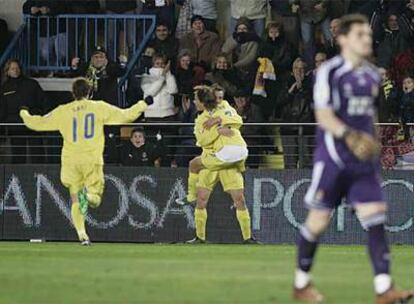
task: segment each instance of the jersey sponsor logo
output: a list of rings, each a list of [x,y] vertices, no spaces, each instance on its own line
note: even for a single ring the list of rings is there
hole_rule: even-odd
[[[373,97],[369,96],[354,96],[349,98],[348,103],[348,107],[347,111],[349,115],[354,116],[364,116],[362,115],[372,116],[376,113],[373,107]]]

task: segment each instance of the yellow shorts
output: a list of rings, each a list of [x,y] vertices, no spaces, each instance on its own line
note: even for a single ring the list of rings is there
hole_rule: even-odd
[[[233,163],[226,163],[216,157],[214,154],[210,153],[202,153],[201,157],[201,161],[204,167],[208,170],[213,171],[217,171],[227,169],[236,168],[238,171],[243,172],[245,171],[245,160],[243,160]]]
[[[217,183],[220,181],[223,187],[224,191],[237,190],[244,189],[244,179],[242,173],[236,168],[229,168],[231,169],[226,169],[218,171],[212,171],[205,169],[199,172],[199,177],[197,187],[203,188],[212,191]]]
[[[66,162],[62,162],[61,173],[61,181],[64,186],[68,188],[71,194],[77,194],[81,190],[86,187],[88,192],[99,195],[102,195],[104,188],[104,178],[103,165],[99,164]]]

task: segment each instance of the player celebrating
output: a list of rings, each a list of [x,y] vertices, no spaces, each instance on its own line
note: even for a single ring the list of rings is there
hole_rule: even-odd
[[[20,115],[26,126],[34,131],[59,131],[64,139],[61,160],[61,182],[70,192],[72,203],[71,212],[72,220],[80,241],[82,245],[91,245],[85,229],[85,216],[88,205],[93,208],[99,207],[104,188],[103,158],[104,144],[104,125],[128,123],[137,119],[153,101],[151,96],[127,109],[123,110],[101,101],[93,101],[87,99],[90,94],[91,88],[87,80],[82,77],[73,82],[72,92],[75,100],[70,103],[60,106],[45,116],[32,116],[27,109],[22,109]]]
[[[257,243],[251,236],[251,228],[249,211],[246,207],[244,195],[244,182],[242,173],[245,169],[245,160],[248,154],[246,144],[240,133],[239,129],[242,124],[242,119],[233,108],[222,108],[218,106],[218,100],[213,90],[207,87],[199,87],[195,93],[196,106],[202,112],[197,119],[195,123],[195,133],[197,141],[197,145],[203,148],[203,153],[199,160],[203,168],[200,172],[197,185],[197,204],[195,210],[196,238],[189,243],[204,243],[206,238],[207,204],[211,193],[218,181],[222,183],[224,190],[230,194],[236,208],[236,214],[242,233],[244,243]],[[212,118],[219,118],[220,124],[209,128],[204,126],[206,122]]]
[[[301,301],[316,303],[322,301],[323,297],[312,285],[310,272],[318,244],[318,238],[327,227],[333,211],[340,203],[343,196],[352,205],[362,225],[368,233],[368,249],[374,273],[374,284],[377,304],[405,303],[414,295],[413,291],[399,291],[394,289],[389,267],[390,261],[390,253],[384,229],[387,208],[381,187],[380,166],[378,158],[379,144],[376,139],[374,123],[376,112],[374,108],[380,85],[380,78],[375,67],[365,61],[372,54],[372,35],[367,18],[361,15],[348,15],[341,18],[338,40],[341,50],[341,54],[322,65],[317,72],[314,91],[315,115],[319,125],[314,161],[312,183],[305,197],[305,202],[309,210],[307,218],[300,230],[298,244],[297,267],[294,283],[294,298]]]
[[[187,195],[176,200],[176,203],[180,205],[195,204],[197,197],[197,185],[199,178],[199,172],[203,169],[203,165],[201,161],[201,155],[191,160],[189,164],[188,186]],[[216,109],[221,110],[227,109],[231,111],[235,111],[233,107],[231,107],[228,101],[224,100],[225,91],[221,86],[217,84],[213,84],[210,88],[214,91],[215,96],[217,100],[217,105]],[[204,128],[209,129],[220,124],[223,126],[221,119],[218,117],[212,117],[210,116],[204,121],[203,126]],[[210,146],[203,147],[203,153],[207,153],[211,152]],[[195,91],[207,88],[207,86],[199,86],[195,87]],[[240,128],[242,124],[235,124],[232,128]]]

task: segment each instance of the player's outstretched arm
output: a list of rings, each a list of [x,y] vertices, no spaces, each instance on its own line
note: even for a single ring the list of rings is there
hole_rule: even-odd
[[[144,113],[148,106],[152,105],[154,101],[152,96],[147,96],[145,99],[140,101],[131,107],[127,109],[121,109],[103,102],[99,105],[102,107],[102,113],[105,113],[105,124],[116,124],[129,123],[134,121],[138,118]]]
[[[35,115],[30,115],[28,108],[22,108],[19,114],[27,128],[36,131],[55,131],[59,130],[59,126],[57,122],[60,119],[57,119],[58,115],[58,108],[49,113],[43,116]]]

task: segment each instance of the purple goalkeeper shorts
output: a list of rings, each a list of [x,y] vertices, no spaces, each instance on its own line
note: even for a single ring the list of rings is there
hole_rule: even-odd
[[[379,167],[373,165],[364,167],[364,164],[351,164],[341,168],[329,158],[315,158],[311,185],[310,186],[305,197],[305,204],[312,209],[334,209],[341,204],[343,198],[345,198],[347,203],[353,205],[363,203],[380,202],[384,202],[384,196],[381,185],[382,179]]]

